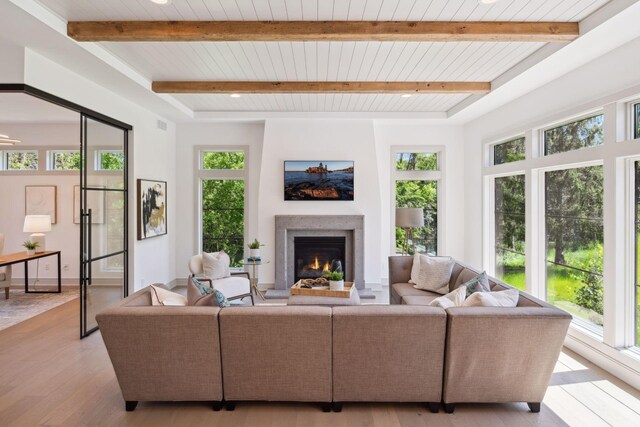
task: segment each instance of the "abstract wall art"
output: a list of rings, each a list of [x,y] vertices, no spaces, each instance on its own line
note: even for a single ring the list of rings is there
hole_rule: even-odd
[[[137,179],[137,228],[138,240],[142,240],[167,234],[167,185],[166,181],[160,181],[141,179]]]

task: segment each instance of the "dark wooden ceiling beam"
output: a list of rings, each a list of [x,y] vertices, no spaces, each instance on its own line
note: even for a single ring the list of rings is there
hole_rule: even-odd
[[[579,37],[579,24],[574,22],[502,22],[480,21],[469,22],[411,21],[77,21],[68,23],[68,35],[78,41],[145,42],[208,41],[391,41],[442,42],[462,41],[529,42],[569,42]]]
[[[382,94],[386,93],[395,94],[481,94],[491,92],[491,82],[323,82],[309,82],[305,81],[285,82],[239,81],[155,81],[152,85],[153,91],[157,93],[190,94],[229,94],[233,93],[244,94],[308,93],[369,93]]]

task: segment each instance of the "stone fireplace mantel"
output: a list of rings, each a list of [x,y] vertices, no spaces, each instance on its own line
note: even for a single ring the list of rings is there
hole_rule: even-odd
[[[294,240],[296,236],[344,236],[346,244],[345,252],[346,268],[345,275],[347,281],[353,281],[362,298],[374,297],[370,290],[365,290],[364,277],[364,215],[275,215],[275,289],[267,292],[267,298],[286,298],[289,294],[289,289],[294,280]]]

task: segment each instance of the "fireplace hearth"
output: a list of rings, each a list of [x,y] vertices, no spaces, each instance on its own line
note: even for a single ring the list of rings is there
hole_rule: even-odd
[[[345,272],[345,237],[323,236],[298,236],[294,238],[294,267],[295,271],[294,278],[295,282],[301,279],[316,278],[320,277],[331,270],[331,266],[339,262]]]

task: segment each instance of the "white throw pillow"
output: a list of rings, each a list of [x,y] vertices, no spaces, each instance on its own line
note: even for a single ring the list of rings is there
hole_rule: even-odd
[[[416,254],[414,258],[414,265],[418,264],[417,268],[414,275],[414,267],[412,267],[412,273],[411,280],[414,284],[414,288],[438,293],[443,295],[449,292],[449,283],[454,263],[451,257],[432,257],[420,254]]]
[[[150,284],[150,289],[152,304],[154,306],[186,306],[188,302],[184,296],[156,286]]]
[[[504,291],[492,292],[476,292],[472,294],[464,301],[463,306],[468,307],[478,306],[487,307],[516,307],[519,299],[519,291],[516,289],[509,289]]]
[[[222,250],[218,252],[210,253],[202,252],[202,258],[203,270],[204,276],[213,280],[231,276],[230,275],[230,257]]]
[[[432,306],[440,307],[444,309],[452,307],[458,307],[462,306],[466,298],[466,287],[462,286],[447,294],[440,297],[434,299],[429,305]]]

